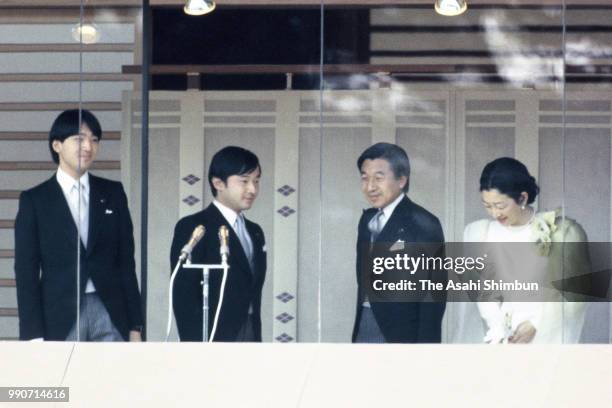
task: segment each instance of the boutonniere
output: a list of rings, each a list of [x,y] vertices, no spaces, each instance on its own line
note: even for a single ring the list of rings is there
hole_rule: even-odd
[[[558,229],[555,221],[559,214],[560,210],[556,209],[557,210],[540,213],[535,215],[532,227],[533,227],[536,239],[536,245],[540,256],[549,256],[552,242],[552,234]]]

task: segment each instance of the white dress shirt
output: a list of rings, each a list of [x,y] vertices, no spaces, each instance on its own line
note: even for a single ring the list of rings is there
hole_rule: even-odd
[[[74,179],[59,167],[57,168],[56,178],[61,188],[76,226],[79,228],[81,240],[85,248],[87,248],[87,244],[89,228],[89,196],[90,190],[89,175],[87,171],[81,176],[79,180]],[[94,284],[89,277],[86,286],[85,293],[92,293],[96,291]],[[81,194],[79,200],[79,186]]]
[[[215,199],[213,203],[221,213],[228,223],[230,225],[231,225],[237,236],[240,233],[237,230],[237,222],[236,224],[237,219],[240,215],[230,208]],[[246,238],[249,242],[252,249],[253,247],[251,237],[246,230]],[[253,314],[253,308],[252,303],[249,307],[249,314]],[[246,255],[247,251],[248,250],[244,249]]]
[[[390,218],[395,209],[406,195],[403,191],[395,200],[383,208],[382,211],[383,214],[380,219],[380,230],[377,232],[380,233]],[[361,306],[370,308],[371,306],[367,293]],[[378,213],[373,216],[376,217]]]
[[[213,204],[217,207],[227,221],[232,227],[237,235],[240,233],[237,230],[237,218],[244,215],[238,215],[235,211],[216,200],[213,200]],[[248,241],[252,249],[253,246],[251,238],[246,230],[246,238]],[[246,254],[246,248],[245,251]]]
[[[391,216],[395,209],[399,204],[405,196],[406,195],[402,192],[395,200],[382,209],[383,215],[381,221],[381,232],[384,227]]]

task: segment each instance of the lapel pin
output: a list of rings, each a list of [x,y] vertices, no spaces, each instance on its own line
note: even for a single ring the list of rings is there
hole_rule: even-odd
[[[113,214],[113,211],[109,209],[106,209],[105,212],[105,214]]]

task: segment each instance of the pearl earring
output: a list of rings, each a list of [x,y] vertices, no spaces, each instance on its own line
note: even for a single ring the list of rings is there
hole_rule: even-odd
[[[522,204],[521,209],[522,210],[524,211],[526,208],[525,204]]]

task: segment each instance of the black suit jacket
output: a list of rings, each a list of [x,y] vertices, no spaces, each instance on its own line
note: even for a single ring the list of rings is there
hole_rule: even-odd
[[[445,307],[445,297],[437,292],[436,303],[431,299],[420,301],[408,298],[402,301],[370,301],[373,313],[386,341],[390,343],[439,343],[441,339],[441,322]],[[417,257],[422,253],[426,256],[444,256],[443,246],[444,238],[439,220],[431,213],[404,197],[394,210],[376,240],[373,251],[377,251],[376,256],[395,256],[389,249],[400,239],[407,244],[406,254]],[[368,224],[378,210],[371,208],[363,212],[358,228],[357,253],[357,266],[358,298],[352,340],[355,341],[361,317],[362,304],[367,290],[365,285],[370,285],[373,279],[377,279],[380,275],[373,276],[370,260],[374,255],[371,248]],[[431,279],[438,282],[446,282],[446,273],[442,271],[418,271],[411,279]],[[423,298],[429,294],[420,291],[414,296]]]
[[[261,295],[265,277],[266,267],[265,241],[262,229],[255,223],[245,219],[245,224],[253,244],[253,262],[255,271],[251,271],[248,261],[237,235],[216,206],[212,203],[204,210],[181,219],[176,225],[171,249],[170,264],[173,271],[182,247],[187,243],[196,227],[202,224],[206,229],[205,235],[192,252],[192,263],[201,264],[217,264],[221,262],[218,232],[220,226],[225,225],[229,231],[229,253],[228,261],[229,267],[223,302],[214,341],[234,341],[248,316],[249,306],[252,302],[254,329],[256,340],[261,342]],[[181,268],[174,281],[173,306],[181,341],[202,341],[202,270]],[[209,336],[211,331],[219,299],[222,272],[214,270],[210,272],[209,289]]]
[[[64,340],[76,321],[77,245],[80,245],[80,292],[83,296],[88,277],[92,279],[99,296],[107,310],[114,325],[127,341],[130,328],[143,325],[138,284],[135,272],[133,228],[127,204],[127,199],[121,183],[90,175],[89,220],[88,243],[87,250],[77,238],[77,230],[67,202],[55,175],[45,182],[21,194],[15,226],[15,269],[19,315],[20,339],[24,340],[42,337],[47,340]]]

